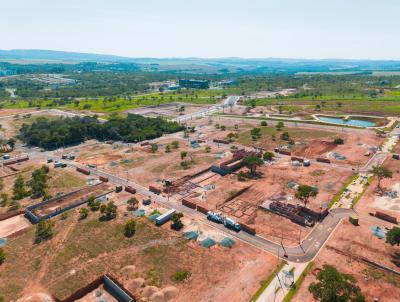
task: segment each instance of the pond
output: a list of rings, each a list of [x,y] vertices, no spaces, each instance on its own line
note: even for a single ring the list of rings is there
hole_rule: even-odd
[[[340,118],[332,117],[318,116],[318,118],[319,120],[324,122],[337,124],[341,125],[345,125],[363,127],[371,127],[375,126],[375,123],[371,121],[356,119],[347,119],[347,120]]]

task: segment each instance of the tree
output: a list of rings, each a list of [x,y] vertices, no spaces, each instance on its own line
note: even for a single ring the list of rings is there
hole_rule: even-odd
[[[173,223],[170,227],[178,231],[183,228],[183,222],[182,224],[181,218],[183,217],[183,213],[177,212],[172,215],[171,219]]]
[[[311,197],[313,197],[317,196],[318,193],[319,192],[312,187],[307,185],[300,185],[298,188],[296,194],[295,192],[295,197],[300,200],[303,201],[304,205],[307,206],[308,202]]]
[[[261,121],[261,126],[266,127],[264,126],[268,126],[267,122],[265,121]]]
[[[392,172],[387,168],[383,166],[374,166],[371,170],[370,172],[378,178],[378,187],[377,185],[378,190],[382,192],[381,184],[381,180],[385,178],[392,178]]]
[[[1,192],[4,188],[4,183],[3,178],[0,178],[0,190]]]
[[[152,153],[156,153],[158,149],[158,145],[156,144],[151,144],[151,151]]]
[[[236,134],[235,134],[231,132],[232,133],[228,133],[227,136],[228,140],[231,142],[233,142],[236,136]]]
[[[250,133],[252,137],[253,140],[256,140],[261,137],[261,129],[259,128],[253,128]]]
[[[22,176],[23,175],[19,175],[15,181],[13,189],[13,197],[11,197],[15,200],[20,200],[27,196],[28,194],[25,187],[25,182]]]
[[[135,197],[130,198],[127,202],[129,211],[130,210],[136,210],[138,208],[139,202]]]
[[[276,129],[279,131],[281,131],[284,126],[284,123],[281,121],[279,121],[276,126]]]
[[[356,279],[351,275],[338,272],[335,267],[328,265],[324,265],[322,270],[318,273],[316,278],[317,282],[310,283],[309,290],[315,299],[324,302],[332,302],[336,301],[341,302],[364,302],[365,299],[361,292],[360,288],[356,284]]]
[[[166,153],[170,153],[171,152],[171,148],[169,144],[167,146],[166,144],[165,151]]]
[[[386,234],[386,243],[388,243],[392,245],[392,246],[395,245],[399,246],[400,244],[400,228],[398,227],[392,227]]]
[[[206,146],[205,148],[205,152],[208,153],[212,152],[211,151],[211,147],[210,146]]]
[[[136,230],[136,221],[132,219],[128,221],[127,221],[124,227],[124,235],[127,237],[131,237],[135,234]]]
[[[186,158],[187,154],[187,151],[181,151],[180,156],[182,161],[184,158]]]
[[[265,161],[269,161],[273,160],[273,159],[275,156],[273,152],[268,151],[263,154],[263,158]]]
[[[94,212],[99,210],[100,208],[100,201],[95,198],[94,196],[90,196],[87,200],[87,203],[90,209],[90,210]]]
[[[246,167],[250,170],[250,174],[251,176],[255,176],[257,167],[263,165],[263,161],[258,156],[254,155],[252,155],[245,157],[242,161],[242,165]]]
[[[89,214],[89,210],[86,208],[81,208],[79,211],[80,217],[79,215],[79,220],[82,220],[87,218]]]
[[[287,132],[283,132],[280,137],[281,137],[282,140],[284,140],[288,141],[290,138],[289,133]]]
[[[102,214],[101,220],[109,220],[114,219],[117,215],[117,207],[112,201],[107,204],[102,204],[100,207],[100,211],[103,215]]]
[[[7,146],[8,144],[12,150],[14,149],[15,145],[16,142],[14,138],[10,138],[7,142]]]
[[[47,181],[49,178],[48,174],[49,170],[48,166],[44,165],[42,167],[33,171],[31,179],[27,183],[31,190],[32,197],[36,198],[41,197],[45,195],[48,188]]]
[[[5,262],[6,258],[6,256],[3,248],[0,248],[0,265],[1,265]]]
[[[35,242],[38,243],[51,238],[53,234],[53,222],[50,220],[42,220],[36,225]]]

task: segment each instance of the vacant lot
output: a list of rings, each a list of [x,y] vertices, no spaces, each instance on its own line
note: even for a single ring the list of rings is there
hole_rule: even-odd
[[[390,256],[395,249],[386,244],[382,240],[371,235],[367,222],[361,222],[361,227],[355,227],[345,220],[342,224],[332,238],[317,257],[314,263],[312,272],[307,276],[300,289],[292,301],[316,301],[308,291],[308,287],[310,283],[315,281],[315,277],[324,264],[333,265],[341,272],[353,275],[356,279],[367,301],[371,301],[376,298],[383,302],[397,302],[400,295],[400,277],[380,269],[375,268],[352,257],[363,256],[369,259],[389,266],[398,269],[390,261]]]
[[[88,219],[78,222],[76,212],[71,212],[66,220],[55,219],[55,233],[53,239],[39,244],[33,244],[34,227],[29,228],[25,233],[9,240],[5,249],[7,257],[0,273],[0,291],[7,300],[40,292],[52,294],[59,298],[64,298],[105,272],[109,272],[116,276],[128,288],[140,296],[142,288],[135,286],[135,279],[144,278],[145,285],[152,285],[161,288],[172,285],[178,289],[179,295],[172,301],[187,301],[189,297],[195,301],[206,301],[218,299],[231,299],[235,301],[248,300],[257,289],[260,281],[268,276],[276,266],[276,259],[251,247],[238,243],[231,249],[216,247],[205,249],[199,246],[197,242],[189,242],[182,238],[180,233],[171,232],[165,228],[158,228],[149,223],[146,218],[138,219],[136,234],[131,238],[126,238],[123,234],[124,223],[129,217],[122,217],[106,222],[100,222],[97,214],[91,213]],[[183,283],[174,281],[173,276],[178,271],[188,271],[190,278]],[[240,287],[241,291],[236,290]]]

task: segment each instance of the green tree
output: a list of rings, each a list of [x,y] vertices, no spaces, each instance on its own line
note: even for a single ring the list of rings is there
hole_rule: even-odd
[[[35,242],[38,243],[39,243],[45,240],[50,239],[53,235],[53,222],[50,220],[42,220],[36,225]]]
[[[48,166],[44,165],[42,167],[33,171],[31,179],[27,183],[31,190],[32,197],[36,198],[41,197],[45,195],[48,188],[47,179],[48,181],[49,177],[48,174],[49,170]]]
[[[80,216],[79,215],[79,220],[82,220],[87,218],[89,214],[89,210],[86,208],[80,208],[79,212]]]
[[[7,146],[8,144],[12,150],[16,147],[15,146],[16,140],[14,138],[10,138],[7,142]]]
[[[295,194],[295,197],[303,202],[306,207],[308,203],[310,198],[313,197],[317,196],[318,192],[317,190],[313,189],[313,187],[306,185],[299,185],[297,191]]]
[[[6,258],[5,252],[3,248],[0,248],[0,265],[1,265],[5,262]]]
[[[269,161],[273,160],[273,159],[275,156],[273,152],[268,151],[263,154],[263,158],[265,161]]]
[[[102,213],[101,220],[110,220],[116,218],[117,214],[117,207],[112,201],[107,204],[102,204],[100,207],[100,212]]]
[[[261,131],[261,129],[259,128],[253,128],[250,132],[251,135],[253,140],[256,140],[262,136]]]
[[[16,179],[14,183],[13,190],[13,197],[11,197],[15,200],[20,200],[27,196],[28,194],[25,187],[25,182],[21,174]]]
[[[127,201],[128,209],[132,211],[132,210],[136,210],[138,208],[139,202],[137,199],[138,198],[133,197],[131,198]]]
[[[279,121],[276,125],[276,129],[279,131],[281,131],[284,126],[284,123],[281,121]]]
[[[283,132],[280,137],[283,141],[284,140],[288,141],[290,138],[289,133],[287,132]]]
[[[171,151],[171,147],[168,143],[168,145],[166,145],[165,150],[166,153],[170,153]]]
[[[266,127],[264,126],[268,126],[267,122],[266,121],[262,121],[261,124],[261,126]]]
[[[127,221],[124,227],[124,235],[127,237],[131,237],[135,234],[136,230],[136,221],[132,219],[128,221]]]
[[[206,146],[205,148],[205,152],[208,153],[212,152],[211,151],[211,147],[210,146]]]
[[[395,245],[399,246],[400,244],[400,228],[398,227],[392,227],[386,234],[386,243],[388,243],[392,245],[392,246]]]
[[[328,265],[324,265],[322,270],[318,273],[316,278],[317,282],[310,283],[309,290],[315,299],[322,302],[364,302],[365,299],[361,292],[360,288],[356,284],[356,280],[353,276],[346,274],[338,272],[336,268],[332,266]]]
[[[383,166],[375,166],[371,169],[370,173],[377,177],[378,179],[378,187],[377,185],[378,190],[382,192],[381,181],[382,179],[387,178],[392,178],[392,172],[387,168]]]
[[[177,212],[172,215],[171,219],[173,223],[171,226],[171,228],[172,228],[179,231],[180,230],[183,228],[183,224],[181,220],[182,216],[183,218],[183,213]]]
[[[252,155],[245,157],[242,161],[242,165],[248,168],[251,176],[255,176],[257,167],[263,165],[263,163],[262,159],[257,156],[253,155]]]
[[[100,201],[98,200],[96,200],[95,196],[91,196],[87,199],[87,203],[90,209],[90,210],[94,212],[99,210],[100,208]]]

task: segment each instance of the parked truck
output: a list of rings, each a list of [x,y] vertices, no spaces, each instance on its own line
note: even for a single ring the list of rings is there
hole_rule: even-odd
[[[160,226],[168,221],[169,221],[172,216],[176,211],[175,209],[172,209],[161,215],[156,218],[155,222],[157,226]]]
[[[214,222],[223,224],[223,218],[221,214],[216,212],[209,211],[208,213],[207,211],[207,219]]]
[[[233,219],[229,218],[225,218],[224,222],[224,226],[237,232],[241,231],[240,230],[240,224],[234,221]]]

